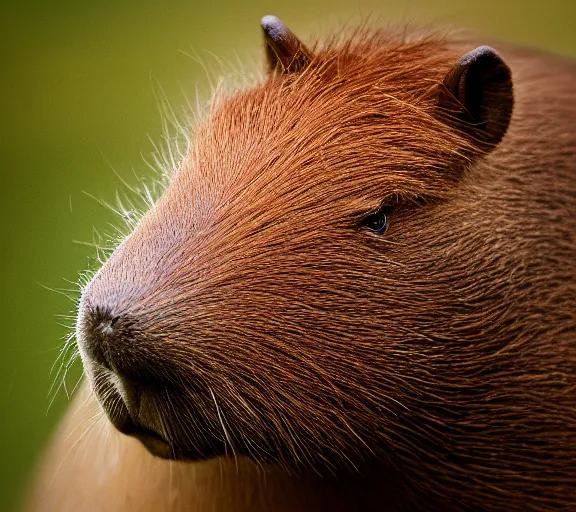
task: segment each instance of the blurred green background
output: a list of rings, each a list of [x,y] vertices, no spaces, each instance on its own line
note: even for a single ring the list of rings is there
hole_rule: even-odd
[[[395,1],[293,0],[288,3],[179,0],[168,2],[109,0],[94,2],[55,1],[3,3],[0,13],[2,56],[0,91],[0,143],[2,159],[1,218],[2,261],[0,307],[3,320],[0,337],[0,510],[16,510],[37,458],[66,405],[66,393],[60,391],[49,411],[50,370],[68,331],[56,315],[73,313],[73,303],[47,288],[72,288],[80,271],[93,264],[94,249],[73,241],[92,241],[94,227],[105,232],[119,220],[84,192],[112,203],[123,178],[131,185],[151,174],[142,157],[154,151],[150,140],[159,142],[162,134],[155,83],[159,83],[174,106],[185,105],[185,95],[194,101],[196,85],[205,101],[210,88],[203,67],[187,54],[195,52],[208,62],[216,62],[211,53],[226,60],[259,63],[263,58],[259,18],[268,12],[280,16],[302,38],[370,17],[375,25],[404,20],[472,28],[489,36],[520,42],[570,56],[576,56],[576,1],[568,0],[508,2],[504,0],[452,1],[429,0]],[[68,381],[73,385],[81,371],[77,364]]]

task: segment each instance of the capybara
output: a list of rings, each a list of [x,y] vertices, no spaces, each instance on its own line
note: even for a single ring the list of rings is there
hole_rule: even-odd
[[[487,47],[469,37],[405,30],[358,30],[351,36],[305,45],[275,16],[263,17],[268,77],[229,96],[218,93],[209,113],[191,132],[185,158],[172,170],[164,193],[81,292],[76,336],[87,379],[48,453],[32,495],[30,509],[41,511],[519,511],[576,510],[576,66],[557,57],[504,44]]]

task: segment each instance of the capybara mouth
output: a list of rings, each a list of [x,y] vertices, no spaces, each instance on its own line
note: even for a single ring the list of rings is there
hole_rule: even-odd
[[[225,451],[217,448],[218,443],[203,444],[202,446],[184,446],[176,440],[169,440],[157,431],[133,419],[126,408],[125,413],[121,418],[117,413],[113,416],[107,413],[110,420],[115,427],[121,432],[139,440],[152,455],[165,459],[174,460],[202,461],[225,454]]]
[[[114,373],[98,364],[92,364],[91,368],[93,387],[95,393],[101,405],[109,420],[116,429],[125,434],[137,438],[154,455],[164,458],[176,458],[176,452],[169,440],[162,434],[150,426],[145,425],[140,419],[139,406],[134,406],[135,401],[126,395],[126,391],[122,392],[117,386],[119,379]]]
[[[94,391],[108,419],[117,430],[124,434],[138,439],[151,454],[164,459],[197,461],[209,459],[226,453],[224,444],[221,440],[205,435],[209,430],[203,423],[200,417],[196,417],[195,421],[199,429],[204,433],[192,445],[188,436],[178,427],[179,423],[177,418],[170,417],[162,418],[158,416],[157,406],[149,406],[150,402],[159,400],[159,390],[148,387],[138,391],[133,391],[136,386],[126,387],[126,380],[119,377],[113,372],[97,364],[90,366],[93,386]],[[164,424],[171,424],[170,432],[162,432],[158,426]],[[146,399],[140,400],[144,394]]]
[[[106,379],[97,379],[98,384],[94,388],[100,403],[109,420],[115,428],[124,434],[137,438],[152,454],[164,458],[175,458],[175,451],[172,447],[168,439],[155,430],[143,424],[136,418],[132,417],[128,407],[121,394],[115,388],[113,384]]]
[[[182,458],[177,455],[181,452],[170,444],[171,443],[158,432],[138,423],[133,420],[126,409],[126,414],[122,423],[112,421],[115,427],[121,432],[125,434],[136,438],[144,445],[149,452],[158,457],[170,459],[177,459]]]

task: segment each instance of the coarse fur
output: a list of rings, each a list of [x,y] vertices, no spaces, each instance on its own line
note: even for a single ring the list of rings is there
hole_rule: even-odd
[[[499,53],[512,70],[515,109],[503,142],[487,145],[437,104],[443,81],[460,57],[478,45],[471,41],[432,34],[360,30],[348,41],[311,45],[309,65],[290,73],[272,72],[265,81],[216,104],[208,119],[196,127],[185,158],[172,175],[165,193],[84,289],[77,322],[80,349],[92,387],[114,425],[121,425],[128,380],[139,386],[139,423],[168,442],[165,447],[149,436],[141,439],[151,452],[181,461],[154,459],[139,442],[115,431],[106,418],[84,435],[87,422],[102,415],[92,393],[84,388],[64,424],[36,488],[32,510],[214,510],[232,512],[252,510],[531,511],[576,509],[576,188],[575,171],[576,69],[572,64],[535,52],[499,46]],[[384,204],[391,208],[388,230],[381,235],[366,229],[361,220]]]

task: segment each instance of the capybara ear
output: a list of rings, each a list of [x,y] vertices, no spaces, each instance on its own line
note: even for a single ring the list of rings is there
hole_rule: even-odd
[[[443,120],[468,136],[483,152],[489,152],[501,141],[506,132],[510,122],[514,103],[511,70],[494,49],[488,46],[480,46],[461,57],[447,74],[438,90],[438,113]]]
[[[312,54],[305,46],[284,24],[279,18],[271,15],[267,15],[262,18],[261,25],[264,32],[266,54],[269,73],[290,73],[304,70],[309,64],[312,59]]]

